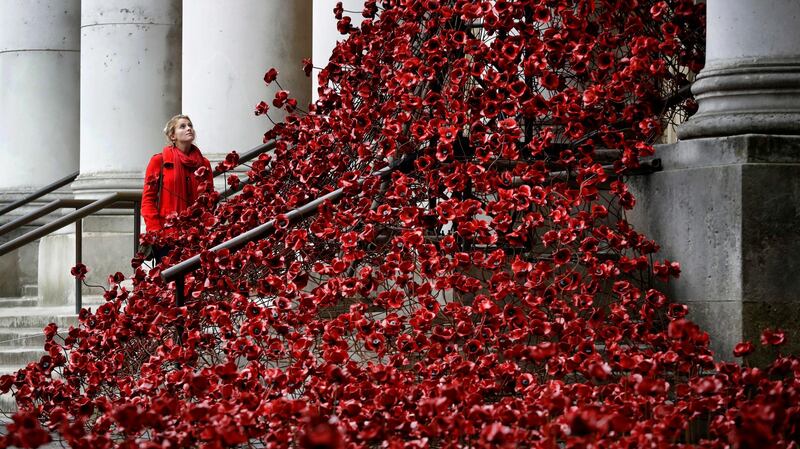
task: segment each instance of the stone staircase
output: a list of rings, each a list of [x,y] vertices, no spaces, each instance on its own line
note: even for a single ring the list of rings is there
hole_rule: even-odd
[[[74,325],[78,322],[73,305],[58,307],[39,307],[39,299],[33,295],[16,298],[0,298],[0,375],[12,374],[24,367],[31,362],[37,361],[46,353],[43,348],[45,339],[44,338],[43,328],[53,321],[59,326],[59,332],[66,332],[70,325]],[[11,393],[0,394],[0,434],[7,433],[6,424],[11,422],[11,417],[17,408],[15,400]],[[53,434],[53,441],[40,447],[44,449],[59,449],[65,447],[57,440],[58,436]]]
[[[59,333],[65,334],[70,326],[77,325],[78,321],[73,305],[57,306],[40,306],[39,298],[32,296],[12,298],[0,298],[0,375],[13,373],[24,367],[29,363],[38,361],[45,354],[43,329],[50,323],[56,323],[59,328]],[[15,401],[11,394],[2,394],[0,398],[0,416],[5,415],[10,416],[16,409]],[[93,308],[102,303],[102,297],[89,297],[84,299],[84,307]]]

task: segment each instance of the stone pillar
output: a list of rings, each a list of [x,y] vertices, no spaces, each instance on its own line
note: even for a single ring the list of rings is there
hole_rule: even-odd
[[[707,4],[707,52],[705,68],[700,72],[692,89],[699,103],[699,111],[677,131],[680,139],[718,136],[726,136],[755,133],[800,135],[800,22],[800,3],[796,0],[771,0],[767,2],[756,0],[709,0]]]
[[[302,71],[302,59],[311,57],[311,0],[230,0],[223,2],[216,0],[194,0],[184,3],[183,20],[183,94],[182,111],[191,117],[198,133],[197,145],[212,161],[233,150],[245,151],[262,143],[263,133],[272,126],[265,118],[254,116],[255,105],[263,100],[271,103],[277,88],[273,85],[265,87],[263,77],[269,68],[274,67],[280,71],[279,83],[298,100],[298,106],[306,110],[310,99],[310,81]],[[269,115],[276,121],[281,120],[283,115],[273,110]]]
[[[325,67],[337,42],[348,37],[338,33],[336,20],[333,12],[338,0],[315,0],[313,12],[313,53],[312,58],[315,68],[312,73],[312,102],[318,98],[317,88],[319,87],[317,77],[321,68]],[[361,12],[364,6],[364,0],[342,0],[344,15],[351,17],[353,26],[359,27],[363,19]]]
[[[181,111],[181,0],[83,0],[81,6],[80,119],[80,177],[71,185],[77,198],[95,198],[116,191],[141,191],[144,169],[151,155],[159,152],[165,143],[162,130],[167,119]],[[83,247],[84,263],[90,268],[89,283],[104,285],[107,275],[116,271],[129,272],[133,248],[133,223],[131,211],[108,209],[83,221]],[[45,304],[61,304],[72,301],[72,284],[69,269],[74,263],[74,231],[66,229],[41,240],[39,258],[39,290]],[[87,290],[85,294],[98,294],[100,290]]]
[[[79,153],[79,120],[80,0],[7,0],[0,3],[0,108],[0,158],[6,171],[0,177],[0,206],[10,203],[77,170]],[[36,279],[36,244],[31,244],[0,258],[0,296],[15,296],[23,294],[35,294],[35,288],[30,288]],[[13,215],[0,218],[1,224],[42,204],[43,200],[34,203],[32,207],[15,211]],[[24,228],[19,232],[5,238],[15,237],[31,228]]]
[[[141,189],[143,172],[151,155],[161,150],[165,142],[162,130],[165,123],[170,117],[180,112],[181,98],[181,0],[83,0],[81,16],[81,110],[80,119],[81,139],[80,176],[73,186],[77,197],[96,197],[104,193],[125,190],[137,191]]]
[[[692,90],[699,101],[699,112],[677,130],[681,142],[657,149],[666,170],[631,182],[639,202],[632,218],[637,225],[662,245],[661,256],[682,262],[682,277],[667,287],[674,299],[690,304],[690,316],[712,334],[712,346],[723,359],[732,359],[732,349],[739,341],[748,340],[758,345],[762,328],[781,328],[789,331],[789,345],[784,351],[797,353],[800,344],[800,222],[800,4],[797,0],[708,0],[707,62]]]

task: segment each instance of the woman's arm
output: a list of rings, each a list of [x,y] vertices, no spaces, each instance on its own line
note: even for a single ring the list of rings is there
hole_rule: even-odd
[[[159,230],[163,227],[164,219],[160,215],[159,206],[159,178],[162,172],[162,155],[158,154],[153,156],[148,164],[145,174],[141,206],[141,214],[145,221],[146,228],[147,232]]]

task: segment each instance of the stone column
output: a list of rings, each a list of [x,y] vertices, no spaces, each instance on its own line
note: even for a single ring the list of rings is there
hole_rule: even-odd
[[[756,0],[736,0],[714,1],[707,2],[707,48],[706,65],[699,75],[692,89],[699,103],[699,109],[695,116],[678,131],[679,137],[683,139],[714,136],[726,136],[752,133],[800,135],[800,30],[800,3],[795,0],[771,0],[767,2]]]
[[[77,170],[79,153],[79,122],[80,0],[7,0],[0,3],[0,108],[0,159],[5,170],[0,178],[0,206],[14,201]],[[31,244],[0,258],[0,296],[16,296],[22,294],[35,294],[32,284],[36,283],[36,244]],[[1,224],[32,208],[16,210],[14,215],[0,218]],[[34,207],[41,205],[45,200],[34,203]]]
[[[77,198],[95,198],[116,191],[141,191],[144,169],[151,155],[158,153],[166,142],[161,131],[167,119],[180,112],[181,88],[181,0],[83,0],[81,6],[80,123],[80,177],[71,185]],[[107,275],[116,271],[129,272],[133,248],[133,222],[131,212],[108,209],[83,221],[83,257],[90,270],[89,283],[104,285]],[[58,304],[71,301],[73,282],[68,268],[74,264],[74,232],[66,229],[61,233],[46,237],[40,242],[39,289],[45,304]],[[98,294],[99,290],[86,289],[85,295]]]
[[[265,88],[263,76],[271,66],[279,70],[279,83],[298,100],[298,106],[306,110],[310,97],[310,81],[302,71],[302,59],[311,57],[311,0],[230,0],[223,2],[216,0],[193,0],[184,3],[183,20],[183,92],[182,111],[191,117],[198,134],[197,146],[213,161],[233,150],[245,151],[262,143],[263,135],[271,126],[268,120],[254,115],[255,106],[262,100],[271,103],[277,88],[275,84]],[[281,120],[284,115],[273,110],[269,115],[276,121]]]
[[[312,74],[312,98],[315,102],[319,95],[317,91],[318,85],[317,76],[321,68],[325,67],[337,42],[346,38],[347,36],[340,34],[337,28],[337,21],[333,12],[338,0],[315,0],[313,14],[313,54],[312,58],[315,68]],[[364,19],[361,13],[364,6],[364,0],[342,0],[344,11],[343,15],[350,16],[352,20],[352,25],[358,27]]]
[[[699,112],[677,130],[681,142],[658,149],[665,171],[632,182],[639,202],[633,217],[635,222],[662,245],[662,256],[681,261],[682,277],[667,288],[675,299],[690,304],[690,316],[712,334],[712,345],[723,358],[731,359],[733,346],[744,339],[758,345],[763,327],[786,329],[790,342],[786,351],[797,352],[800,347],[800,234],[800,2],[793,0],[708,0],[707,61],[692,89],[699,102]]]
[[[81,139],[80,176],[73,186],[77,197],[95,197],[105,193],[126,190],[136,191],[141,189],[144,168],[152,154],[159,152],[166,142],[161,131],[167,119],[180,112],[181,98],[181,0],[83,0],[81,18]]]

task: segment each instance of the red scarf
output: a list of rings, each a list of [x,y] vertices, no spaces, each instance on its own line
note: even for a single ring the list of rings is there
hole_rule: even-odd
[[[165,176],[164,181],[163,188],[169,192],[174,199],[174,203],[167,205],[167,212],[180,212],[190,206],[194,201],[197,195],[196,191],[190,190],[198,184],[194,181],[194,172],[200,167],[204,165],[204,158],[197,147],[192,145],[187,154],[183,152],[175,146],[170,145],[163,149],[162,155],[165,167],[172,163],[174,176],[169,177]],[[164,206],[160,209],[164,211]]]

